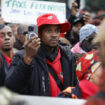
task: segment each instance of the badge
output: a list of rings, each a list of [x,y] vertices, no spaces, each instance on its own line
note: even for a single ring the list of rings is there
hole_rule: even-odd
[[[60,72],[60,77],[63,78],[63,72]]]

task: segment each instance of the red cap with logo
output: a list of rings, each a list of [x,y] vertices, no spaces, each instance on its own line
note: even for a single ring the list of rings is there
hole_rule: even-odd
[[[66,32],[70,30],[70,23],[67,21],[63,23],[60,23],[56,15],[51,13],[47,13],[43,15],[42,15],[37,18],[37,22],[38,30],[41,26],[46,25],[60,25],[60,32],[62,33]]]

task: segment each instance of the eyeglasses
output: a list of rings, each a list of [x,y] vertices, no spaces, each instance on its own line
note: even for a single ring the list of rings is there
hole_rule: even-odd
[[[18,33],[25,36],[27,33],[28,35],[28,31],[24,31],[23,33]]]

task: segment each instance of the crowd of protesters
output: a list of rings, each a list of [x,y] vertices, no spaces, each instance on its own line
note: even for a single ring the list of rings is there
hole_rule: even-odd
[[[104,31],[105,23],[104,19],[105,15],[105,7],[101,8],[95,15],[97,16],[92,19],[91,14],[88,10],[84,9],[80,11],[79,16],[77,14],[79,10],[77,2],[73,2],[71,10],[71,14],[69,19],[65,23],[60,23],[56,15],[52,13],[47,13],[42,15],[37,18],[37,28],[39,34],[35,35],[35,26],[19,24],[7,23],[0,16],[0,87],[4,86],[12,91],[20,94],[38,96],[43,96],[60,97],[80,99],[89,99],[86,105],[104,105],[105,103],[104,98],[105,100],[105,69],[104,71],[105,65],[105,29]],[[89,97],[94,96],[91,98]]]

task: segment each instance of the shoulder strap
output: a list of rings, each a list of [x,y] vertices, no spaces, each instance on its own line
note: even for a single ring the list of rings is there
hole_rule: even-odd
[[[50,65],[48,63],[48,69],[50,73],[53,77],[57,84],[60,90],[61,90],[65,89],[63,87],[63,85],[61,81],[58,77],[57,75]]]

